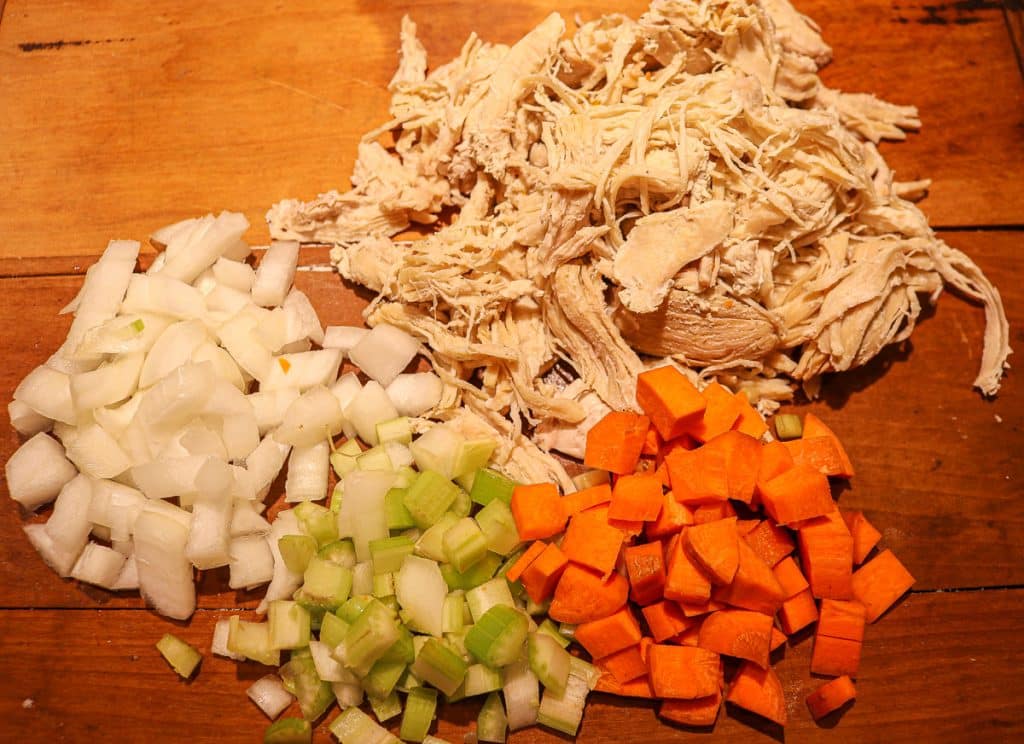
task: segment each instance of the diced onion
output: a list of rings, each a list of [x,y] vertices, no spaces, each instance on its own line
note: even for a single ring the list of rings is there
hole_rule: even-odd
[[[293,695],[286,690],[279,677],[275,675],[268,675],[254,682],[247,690],[247,695],[260,709],[266,715],[272,720],[276,719],[283,711],[289,707],[294,699]]]
[[[10,496],[25,508],[32,511],[56,498],[61,490],[76,474],[75,468],[65,455],[64,450],[56,440],[44,433],[39,433],[22,444],[9,459],[5,466],[5,475]]]
[[[299,250],[298,242],[275,241],[265,252],[256,271],[252,291],[253,302],[263,307],[280,305],[285,299],[293,281],[297,263]]]
[[[380,324],[372,329],[349,351],[349,358],[368,375],[383,386],[387,386],[406,368],[419,351],[419,342],[411,336],[397,327],[386,324]]]

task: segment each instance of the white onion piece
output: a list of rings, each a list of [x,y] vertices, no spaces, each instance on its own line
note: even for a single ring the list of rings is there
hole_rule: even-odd
[[[206,307],[209,312],[206,320],[208,324],[218,327],[252,304],[250,294],[224,285],[216,285],[205,297]]]
[[[141,593],[148,604],[165,616],[183,620],[189,618],[195,610],[195,589],[192,566],[184,552],[189,532],[189,528],[167,513],[146,507],[135,522],[135,556]]]
[[[134,532],[134,524],[148,500],[140,491],[113,481],[94,479],[92,483],[92,497],[89,505],[88,518],[93,525],[92,533],[98,538],[112,541],[121,541],[128,540]]]
[[[40,523],[23,525],[24,532],[30,543],[52,570],[62,577],[68,577],[78,556],[77,554],[63,549],[55,545],[45,530],[45,525]]]
[[[265,377],[261,379],[261,390],[272,390],[293,387],[303,391],[318,385],[330,385],[336,380],[341,361],[341,353],[334,349],[322,350],[283,354],[275,358]]]
[[[140,388],[148,388],[171,372],[189,361],[194,350],[209,339],[205,326],[197,320],[176,322],[166,329],[150,350],[142,367],[138,383]]]
[[[267,675],[256,682],[248,688],[247,695],[261,710],[269,719],[274,720],[290,705],[294,698],[284,687],[280,679],[275,675]]]
[[[52,420],[38,413],[21,400],[12,400],[8,405],[9,420],[16,431],[23,436],[29,437],[49,430],[53,424]]]
[[[212,268],[215,277],[219,285],[236,290],[241,293],[249,294],[254,283],[255,273],[252,267],[242,261],[232,260],[222,257],[215,262]]]
[[[377,435],[376,424],[398,417],[398,412],[381,385],[373,380],[369,380],[355,396],[344,411],[344,416],[354,427],[360,439],[371,445],[377,445],[379,441]]]
[[[206,297],[218,286],[214,275],[211,269],[206,269],[194,280],[192,281],[192,285],[199,290],[202,295]]]
[[[80,471],[96,478],[114,478],[132,467],[132,462],[113,437],[99,426],[94,424],[79,429],[73,440],[67,443],[66,456]]]
[[[201,412],[217,381],[212,364],[208,362],[185,364],[164,377],[148,391],[140,405],[135,420],[150,434],[150,438],[160,430],[170,431],[181,427]]]
[[[293,287],[285,299],[282,306],[292,320],[298,324],[297,332],[308,338],[317,345],[323,346],[325,336],[322,324],[316,311],[306,294]]]
[[[13,398],[20,401],[39,414],[53,420],[73,425],[76,420],[71,394],[69,375],[55,370],[45,365],[41,365],[32,370],[21,382],[14,391]]]
[[[440,402],[443,391],[443,383],[437,375],[431,372],[400,374],[387,386],[386,391],[389,398],[401,416],[420,416],[435,407]]]
[[[203,295],[197,289],[186,283],[168,277],[133,274],[122,307],[122,313],[150,313],[167,315],[179,319],[188,319],[201,318],[205,313],[205,303]]]
[[[259,444],[260,438],[255,416],[252,411],[224,416],[222,420],[222,436],[229,458],[234,461],[241,461],[248,457],[256,448]]]
[[[339,515],[339,522],[343,517],[351,520],[353,540],[357,561],[370,561],[369,541],[385,538],[389,536],[383,498],[393,486],[397,476],[393,473],[380,471],[356,471],[346,474],[343,481],[344,489],[341,510],[346,516]]]
[[[242,239],[240,239],[225,249],[223,257],[226,259],[239,262],[243,262],[252,254],[252,248]]]
[[[509,728],[514,731],[536,724],[540,702],[539,687],[539,680],[531,670],[526,660],[522,660],[504,668],[503,694],[505,701]]]
[[[297,447],[309,447],[341,432],[343,419],[341,408],[336,398],[326,387],[318,386],[308,390],[296,399],[287,409],[280,427],[275,430],[272,435],[277,441]]]
[[[332,683],[332,690],[341,710],[361,705],[364,698],[364,691],[361,684],[349,684],[341,682]]]
[[[45,526],[46,532],[55,545],[68,552],[78,555],[85,546],[92,528],[92,524],[89,519],[89,512],[92,499],[92,482],[87,476],[79,474],[67,483],[61,490],[55,502],[53,511]]]
[[[228,642],[230,631],[230,621],[226,619],[216,621],[211,641],[210,650],[212,654],[238,661],[245,661],[245,656],[236,654],[230,651],[228,647]]]
[[[126,562],[125,556],[113,549],[94,543],[87,543],[71,571],[71,576],[78,580],[104,588],[111,589],[115,586]]]
[[[196,489],[196,479],[200,470],[211,457],[200,455],[191,455],[186,457],[153,461],[132,467],[131,478],[139,490],[149,498],[159,500],[194,493]]]
[[[112,585],[108,588],[114,591],[137,591],[139,587],[138,572],[134,553],[127,557],[120,573]]]
[[[247,535],[231,539],[229,546],[229,588],[234,589],[248,589],[271,582],[274,572],[274,558],[265,535]]]
[[[149,237],[150,243],[161,249],[165,249],[175,236],[180,233],[191,228],[191,226],[198,222],[200,218],[188,218],[178,222],[167,225],[152,232]]]
[[[264,254],[256,270],[252,291],[253,301],[262,307],[282,305],[293,282],[299,253],[299,243],[294,241],[273,241]]]
[[[168,326],[174,321],[170,318],[152,313],[120,315],[86,331],[73,355],[74,358],[82,357],[88,359],[105,354],[116,354],[148,351]]]
[[[439,472],[449,478],[454,477],[455,459],[465,443],[465,438],[451,427],[442,424],[434,426],[414,440],[409,447],[420,471],[430,469]]]
[[[196,494],[192,509],[192,519],[185,554],[195,567],[204,570],[229,564],[230,528],[233,502],[231,493],[234,479],[230,466],[219,460],[209,457],[198,472],[196,478]]]
[[[356,326],[328,326],[325,330],[324,339],[321,345],[324,348],[334,348],[338,349],[347,355],[365,336],[369,331],[368,329]]]
[[[269,431],[276,428],[282,423],[285,413],[289,407],[300,395],[299,390],[292,388],[283,388],[278,390],[268,391],[262,391],[250,394],[247,397],[251,404],[256,418],[258,428],[261,436],[265,435]]]
[[[386,387],[404,370],[415,357],[420,347],[419,342],[409,334],[394,326],[381,323],[368,332],[350,351],[348,355],[351,360],[370,377]]]
[[[159,274],[186,282],[191,282],[220,258],[228,248],[234,246],[250,226],[244,215],[238,213],[222,212],[217,218],[206,224],[206,229],[195,229],[203,220],[186,233],[183,229],[167,246],[168,260]]]
[[[77,414],[91,409],[104,407],[124,401],[132,396],[136,391],[144,364],[145,354],[140,351],[121,355],[91,371],[70,375],[69,382],[72,401]]]
[[[196,455],[213,457],[218,460],[225,461],[229,458],[223,441],[217,433],[202,422],[197,420],[180,432],[175,441],[180,445],[183,451],[182,456]]]
[[[236,498],[234,504],[230,526],[230,534],[232,538],[254,535],[262,536],[268,533],[270,529],[270,524],[255,508],[252,502],[246,499]]]
[[[309,644],[310,653],[319,678],[323,681],[335,683],[340,682],[351,684],[359,684],[359,679],[342,665],[332,654],[332,649],[322,642],[313,640]]]
[[[272,354],[259,340],[257,330],[260,321],[246,308],[221,326],[217,331],[219,341],[241,368],[254,378],[262,380],[270,374],[271,367],[275,364]]]
[[[262,439],[257,447],[246,459],[246,469],[251,475],[255,491],[259,492],[271,485],[277,477],[284,465],[292,446],[277,441],[271,433]]]
[[[108,245],[98,262],[88,269],[84,283],[75,301],[75,316],[65,341],[57,355],[70,358],[87,330],[95,327],[110,319],[117,313],[131,281],[140,246],[137,241],[123,240],[112,240]]]
[[[403,467],[412,466],[415,462],[411,451],[409,447],[398,442],[389,442],[384,445],[385,452],[392,466],[396,470]]]
[[[61,490],[78,472],[65,455],[64,450],[56,440],[44,433],[38,433],[21,445],[8,460],[5,466],[5,476],[10,497],[27,509],[33,511],[56,498]]]
[[[448,587],[436,562],[410,554],[403,560],[395,585],[396,598],[402,609],[408,613],[412,625],[418,630],[436,637],[443,636],[443,610],[448,591]]]
[[[374,579],[373,566],[372,561],[368,560],[367,561],[357,562],[353,567],[352,595],[368,594],[372,594]]]
[[[346,437],[350,439],[356,437],[357,433],[355,427],[348,418],[344,416],[344,412],[355,397],[362,389],[362,385],[355,373],[350,372],[341,376],[330,388],[331,392],[338,400],[343,412],[343,419],[342,426]]]
[[[93,409],[91,413],[95,422],[106,430],[113,436],[118,437],[127,430],[137,412],[142,399],[142,393],[137,393],[120,405]]]
[[[321,501],[327,496],[330,447],[326,438],[314,444],[303,447],[295,446],[290,454],[285,488],[286,494],[286,502],[291,503],[306,501]]]
[[[290,599],[295,591],[301,586],[303,579],[302,575],[291,572],[282,558],[278,545],[279,538],[289,535],[299,535],[303,534],[296,516],[292,510],[280,511],[271,526],[271,530],[265,538],[274,560],[273,577],[264,597],[257,608],[258,613],[265,613],[271,601],[278,599]]]

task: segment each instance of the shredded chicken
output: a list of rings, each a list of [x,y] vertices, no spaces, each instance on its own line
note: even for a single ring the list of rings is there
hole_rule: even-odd
[[[391,119],[363,139],[349,192],[278,203],[267,215],[273,238],[333,244],[332,257],[342,275],[379,293],[365,317],[403,327],[432,346],[436,363],[466,406],[459,421],[506,437],[505,466],[522,477],[549,476],[566,483],[565,471],[524,435],[523,424],[534,427],[540,446],[579,455],[582,429],[604,410],[634,407],[634,377],[647,366],[674,362],[703,384],[712,379],[745,392],[766,411],[792,395],[796,383],[814,395],[822,374],[864,365],[885,346],[909,337],[925,301],[934,301],[946,285],[984,305],[987,323],[981,367],[974,384],[986,395],[997,392],[1010,350],[1007,322],[998,293],[970,258],[939,240],[911,199],[923,196],[928,182],[896,183],[874,144],[920,126],[916,108],[825,88],[816,73],[832,57],[816,26],[784,0],[656,0],[638,20],[615,14],[583,23],[566,39],[564,21],[555,13],[511,47],[469,38],[456,58],[431,70],[411,19],[402,21],[400,65],[391,83]],[[403,243],[393,239],[412,224],[429,226],[427,237]]]

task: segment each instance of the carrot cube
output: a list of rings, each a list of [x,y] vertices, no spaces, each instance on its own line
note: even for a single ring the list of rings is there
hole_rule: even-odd
[[[863,564],[868,555],[881,539],[881,534],[867,519],[861,511],[852,511],[841,514],[853,538],[853,560],[855,565]]]
[[[768,430],[768,426],[761,415],[750,403],[745,393],[738,391],[735,396],[740,406],[740,416],[734,424],[736,430],[758,439],[760,439]]]
[[[689,700],[670,699],[662,701],[657,713],[660,717],[673,722],[690,726],[712,726],[716,722],[721,705],[722,698],[720,690],[714,694],[706,697]]]
[[[594,569],[604,576],[612,572],[618,559],[623,539],[622,531],[608,524],[604,516],[597,512],[585,511],[577,514],[571,518],[562,543],[562,550],[569,560]]]
[[[659,477],[653,473],[640,473],[632,475],[625,475],[616,479],[609,508],[609,518],[633,521],[651,521],[656,520],[662,508],[663,490]]]
[[[842,466],[842,471],[834,474],[847,478],[854,477],[854,468],[838,437],[816,416],[812,413],[807,413],[803,423],[803,439],[810,439],[822,436],[831,438],[838,452]]]
[[[708,600],[707,602],[699,603],[677,602],[685,617],[689,618],[698,617],[727,607],[725,603],[712,600]]]
[[[521,581],[529,596],[534,602],[539,604],[552,595],[561,576],[568,564],[568,560],[562,551],[553,543],[547,545],[544,550],[522,573]]]
[[[694,525],[704,524],[721,520],[736,516],[736,510],[729,501],[723,501],[712,504],[703,504],[697,507],[693,511]]]
[[[607,482],[566,495],[562,498],[563,508],[566,514],[570,517],[589,508],[610,502],[612,495],[611,485]]]
[[[668,561],[668,570],[664,594],[667,599],[697,603],[703,603],[710,599],[711,593],[711,580],[683,547],[684,538],[680,538],[671,552]]]
[[[593,658],[598,659],[639,643],[642,635],[639,624],[628,607],[624,607],[609,616],[580,624],[575,630],[575,638]]]
[[[817,633],[826,636],[863,642],[866,614],[865,606],[856,601],[848,601],[824,599],[821,602]]]
[[[713,583],[721,585],[730,583],[735,575],[739,565],[738,538],[736,527],[736,518],[732,517],[690,527],[683,534],[682,539],[684,547]]]
[[[631,586],[631,597],[638,605],[646,605],[660,600],[663,595],[666,577],[663,549],[659,542],[626,547],[624,553],[625,563]]]
[[[806,698],[806,703],[813,717],[817,720],[840,708],[856,697],[855,687],[849,676],[843,675],[820,686]]]
[[[784,633],[790,636],[818,620],[818,610],[810,589],[805,589],[784,601],[778,613],[780,624]]]
[[[798,531],[798,541],[802,566],[814,596],[818,598],[849,599],[853,597],[852,574],[853,552],[853,539],[837,510],[831,513],[803,524]]]
[[[650,647],[648,654],[651,683],[656,695],[661,698],[692,699],[700,698],[715,694],[720,688],[722,671],[719,654],[697,647],[661,645],[657,644]]]
[[[787,599],[809,588],[809,584],[795,561],[791,556],[787,556],[773,567],[773,573],[781,586],[784,594]]]
[[[578,624],[603,618],[613,614],[626,605],[628,598],[629,585],[627,580],[616,572],[605,578],[590,570],[570,562],[558,583],[548,613],[553,620],[566,623]]]
[[[645,533],[649,539],[659,539],[679,532],[685,526],[693,524],[694,520],[693,512],[687,507],[676,500],[671,492],[663,493],[661,510],[656,520],[646,523],[644,529]]]
[[[817,437],[796,439],[783,442],[792,456],[795,464],[809,467],[827,476],[842,476],[845,472],[845,468],[837,446],[837,441],[830,437],[819,436]]]
[[[706,442],[713,438],[730,430],[740,417],[742,404],[736,397],[717,382],[710,382],[701,393],[706,402],[706,407],[701,418],[693,421],[687,428],[687,433],[701,442]]]
[[[760,499],[762,485],[793,467],[794,463],[791,455],[782,442],[772,441],[763,445],[756,481],[756,494]]]
[[[563,530],[567,517],[556,485],[548,483],[529,485],[517,485],[513,491],[511,507],[519,535],[522,540],[534,540],[554,536]]]
[[[611,411],[587,432],[584,463],[589,467],[605,470],[619,474],[633,473],[639,459],[650,423],[648,418],[631,412]]]
[[[662,601],[642,607],[642,612],[655,642],[661,642],[673,637],[687,629],[694,622],[687,618],[677,603],[670,601]]]
[[[773,652],[783,645],[787,640],[786,634],[773,626],[771,638],[770,651]]]
[[[726,700],[740,707],[764,717],[784,727],[787,719],[785,699],[781,683],[773,670],[761,668],[748,661],[744,662],[735,678],[727,696]]]
[[[764,520],[743,537],[757,555],[769,566],[774,568],[781,560],[792,553],[795,548],[795,544],[786,529],[775,524],[768,520]]]
[[[739,561],[737,571],[730,585],[717,588],[713,595],[714,599],[725,602],[734,606],[773,616],[783,603],[783,591],[771,570],[743,540],[737,542],[739,550]]]
[[[810,669],[812,673],[836,676],[845,675],[856,676],[860,660],[862,646],[861,642],[824,636],[819,633],[815,637]]]
[[[794,465],[794,467],[760,485],[760,494],[766,511],[777,523],[790,524],[825,515],[836,509],[831,493],[827,477],[805,465]]]
[[[539,541],[535,541],[529,547],[506,572],[506,579],[511,582],[519,581],[522,574],[531,563],[545,551],[546,543]]]
[[[619,683],[611,673],[604,673],[598,680],[594,688],[595,691],[602,692],[624,697],[646,698],[650,699],[655,697],[648,675],[643,676],[626,683]]]
[[[662,438],[666,440],[675,438],[686,432],[688,427],[703,414],[707,406],[707,401],[685,375],[673,366],[667,365],[640,374],[637,379],[636,396],[638,405],[646,413]]]
[[[595,660],[595,665],[599,668],[612,674],[619,683],[626,683],[648,674],[648,668],[642,656],[639,644],[633,645],[602,658]]]
[[[768,667],[772,635],[772,617],[761,613],[743,610],[726,609],[707,615],[700,628],[698,643],[700,647],[720,654],[749,660],[763,668]]]
[[[891,551],[886,549],[870,561],[861,566],[853,576],[852,583],[852,594],[866,609],[866,620],[873,623],[906,592],[911,588],[915,581],[913,577]]]

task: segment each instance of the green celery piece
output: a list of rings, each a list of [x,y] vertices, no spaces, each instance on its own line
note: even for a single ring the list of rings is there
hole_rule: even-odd
[[[514,551],[521,541],[511,509],[501,499],[494,499],[476,514],[475,518],[486,540],[488,550],[500,555],[505,556]]]
[[[483,506],[498,498],[507,505],[511,505],[512,493],[515,487],[515,482],[494,470],[489,468],[483,468],[477,471],[470,494],[472,501]]]
[[[525,547],[521,547],[508,556],[499,567],[495,574],[495,578],[505,578],[508,571],[519,559],[525,551]],[[509,588],[510,592],[515,599],[519,599],[523,594],[525,590],[520,581],[510,582],[506,581]]]
[[[491,692],[486,699],[478,715],[477,732],[477,741],[482,742],[493,742],[505,744],[508,722],[500,695],[496,692]]]
[[[469,666],[463,685],[464,692],[467,697],[471,697],[492,692],[501,689],[503,684],[503,673],[499,670],[490,668],[483,664],[474,664]]]
[[[418,687],[410,692],[407,697],[405,710],[402,718],[399,736],[405,741],[421,742],[427,736],[435,716],[437,705],[437,691],[424,687]]]
[[[562,648],[566,648],[571,644],[571,639],[563,635],[553,621],[549,618],[545,618],[538,627],[537,632],[547,634],[556,640]]]
[[[389,472],[394,470],[393,465],[387,453],[382,446],[376,446],[364,452],[356,458],[357,465],[360,470],[368,471],[382,471]]]
[[[399,468],[395,471],[396,479],[394,486],[396,488],[407,490],[417,478],[419,474],[415,469],[407,465]]]
[[[395,592],[394,580],[395,574],[393,571],[388,573],[377,574],[373,576],[373,596],[379,599],[383,599],[387,597],[394,596]]]
[[[443,611],[443,631],[444,633],[461,631],[465,625],[463,617],[465,603],[463,590],[454,590],[449,593],[445,600]]]
[[[403,488],[391,488],[385,496],[385,511],[388,530],[404,530],[415,527],[415,522],[405,505],[404,500],[407,489]]]
[[[590,688],[585,678],[572,673],[570,673],[564,692],[560,696],[550,689],[545,689],[537,715],[537,722],[543,725],[571,736],[575,736],[582,718],[585,702]]]
[[[282,666],[279,673],[286,688],[294,694],[298,700],[303,717],[310,721],[314,721],[321,716],[334,701],[333,691],[330,684],[321,680],[317,674],[315,665],[311,657],[293,655],[287,664]]]
[[[473,505],[468,492],[456,484],[456,497],[449,508],[452,513],[461,518],[469,516],[472,510]]]
[[[445,633],[443,637],[448,646],[465,659],[469,658],[470,654],[465,644],[465,639],[468,629],[464,629],[456,632]]]
[[[553,637],[545,633],[534,632],[529,635],[528,646],[528,657],[531,670],[538,678],[545,688],[551,690],[556,696],[564,693],[570,672],[571,656]]]
[[[338,481],[332,490],[329,499],[329,509],[336,518],[340,511],[344,492],[343,481]]]
[[[475,520],[469,517],[464,517],[454,524],[444,535],[442,543],[447,559],[460,573],[464,573],[472,566],[487,555],[487,540]]]
[[[278,666],[280,662],[280,651],[272,646],[270,640],[269,623],[243,621],[237,616],[230,616],[229,621],[228,649],[233,653],[268,666]]]
[[[446,560],[443,544],[443,538],[447,531],[459,520],[452,512],[446,512],[434,525],[424,530],[420,537],[415,544],[415,554],[422,557],[439,562]]]
[[[800,438],[803,433],[803,423],[797,414],[777,414],[773,421],[776,433],[780,440],[791,440]]]
[[[330,455],[330,463],[338,478],[342,478],[347,474],[357,469],[358,465],[356,456],[345,454],[340,451],[336,451]]]
[[[495,439],[481,438],[479,439],[467,440],[462,443],[456,453],[452,468],[452,476],[456,477],[476,472],[488,463],[497,445]]]
[[[355,550],[352,541],[348,539],[344,539],[331,542],[323,546],[317,553],[317,557],[347,568],[353,568],[356,562]]]
[[[372,709],[379,722],[382,723],[395,717],[402,713],[402,707],[401,702],[396,692],[392,692],[382,698],[377,698],[369,697],[369,701]]]
[[[412,442],[412,427],[410,421],[407,417],[400,417],[383,422],[379,422],[376,426],[378,440],[382,445],[391,442],[396,442],[407,445]]]
[[[466,600],[474,621],[479,621],[482,615],[495,605],[503,605],[514,608],[515,602],[508,587],[508,582],[504,579],[494,578],[466,591]]]
[[[397,689],[402,692],[407,693],[416,688],[422,686],[421,682],[411,670],[407,668],[406,672],[398,682]]]
[[[390,647],[399,637],[400,633],[394,612],[379,601],[372,601],[351,625],[341,647],[343,651],[340,660],[358,676],[365,676],[373,665]]]
[[[354,622],[364,612],[367,607],[375,601],[373,597],[368,595],[354,595],[347,600],[336,612],[339,618],[350,624]]]
[[[155,644],[157,649],[178,675],[186,679],[192,675],[202,658],[201,654],[191,645],[172,634],[167,633]]]
[[[401,662],[403,664],[411,664],[415,659],[416,651],[412,633],[407,628],[400,626],[398,638],[386,652],[382,655],[381,660]]]
[[[349,624],[333,613],[326,613],[322,619],[319,635],[319,640],[333,650],[344,641],[344,637],[348,630]]]
[[[462,682],[465,675],[468,664],[444,643],[436,638],[429,638],[422,646],[412,667],[412,671],[422,680],[427,682],[448,695],[454,693]]]
[[[264,732],[263,744],[309,744],[312,740],[312,726],[308,720],[290,717],[285,717],[271,724]]]
[[[269,604],[268,619],[271,645],[278,650],[292,649],[299,649],[308,646],[311,630],[310,613],[295,601],[289,600],[274,600]]]
[[[465,643],[472,655],[482,663],[493,668],[498,668],[513,663],[521,657],[529,630],[529,622],[527,616],[512,607],[505,605],[495,605],[485,612],[466,634]]]
[[[422,740],[422,744],[453,744],[447,740],[434,736],[428,735]]]
[[[562,622],[558,627],[559,634],[570,642],[575,640],[576,625]]]
[[[324,616],[330,612],[329,608],[323,606],[316,601],[302,596],[301,590],[297,590],[293,596],[296,603],[308,613],[310,618],[310,629],[314,632],[319,631]]]
[[[393,614],[398,615],[400,608],[396,597],[393,593],[392,595],[377,598],[385,607],[391,610]]]
[[[137,333],[142,333],[145,328],[145,324],[142,318],[138,318],[132,322],[129,326]]]
[[[305,606],[311,606],[331,611],[335,610],[343,604],[349,596],[352,585],[352,570],[315,555],[311,560],[304,574],[304,583],[296,594],[296,599]]]
[[[355,457],[362,453],[363,449],[359,442],[355,439],[348,439],[335,450],[342,454]]]
[[[297,574],[304,573],[310,560],[317,552],[317,540],[309,535],[285,535],[278,539],[278,547],[285,564],[290,571]]]
[[[441,564],[441,572],[450,590],[462,590],[469,591],[491,580],[496,570],[501,563],[501,558],[494,553],[487,553],[483,558],[469,568],[465,573],[460,573],[452,564]]]
[[[340,744],[400,744],[400,740],[377,723],[368,715],[357,707],[349,707],[329,723],[329,730],[339,740]]]
[[[424,470],[409,487],[404,498],[404,504],[418,527],[425,529],[435,524],[443,516],[459,495],[457,486],[440,473],[433,470]]]
[[[338,531],[336,515],[329,509],[314,502],[307,501],[300,503],[294,508],[294,512],[304,532],[313,537],[317,540],[318,546],[322,547],[330,543],[338,540]]]
[[[390,695],[406,671],[407,667],[405,663],[380,659],[371,668],[362,681],[363,688],[371,698],[381,699]]]
[[[410,555],[414,552],[415,544],[409,537],[399,536],[377,539],[369,542],[369,548],[373,564],[374,574],[394,573],[400,569],[406,556]]]
[[[546,615],[550,606],[551,601],[550,597],[541,603],[537,603],[527,596],[526,611],[531,617],[541,615]]]

